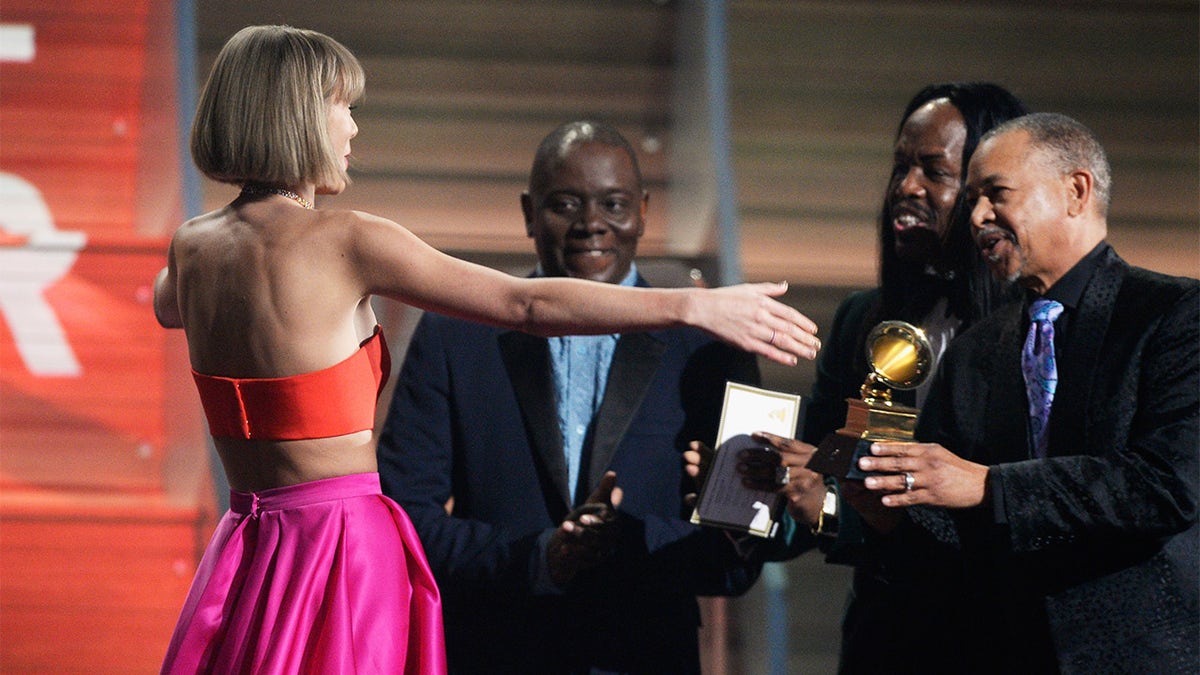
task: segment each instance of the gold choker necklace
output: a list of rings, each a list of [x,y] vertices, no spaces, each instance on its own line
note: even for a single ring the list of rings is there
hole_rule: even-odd
[[[251,185],[247,185],[242,187],[242,193],[248,195],[275,194],[290,199],[306,209],[314,209],[314,204],[302,196],[292,191],[286,189]]]

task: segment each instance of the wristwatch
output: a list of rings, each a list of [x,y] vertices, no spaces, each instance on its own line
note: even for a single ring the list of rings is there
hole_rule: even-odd
[[[839,496],[836,481],[828,479],[821,508],[816,525],[811,528],[812,534],[830,537],[836,537],[838,532],[838,514]]]

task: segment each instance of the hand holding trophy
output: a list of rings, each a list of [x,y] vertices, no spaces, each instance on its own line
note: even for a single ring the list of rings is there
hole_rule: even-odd
[[[825,437],[807,464],[807,468],[832,477],[860,480],[868,475],[857,468],[858,458],[869,453],[871,443],[881,440],[911,442],[919,409],[901,405],[892,400],[892,390],[913,390],[927,380],[933,369],[933,352],[929,340],[920,328],[904,321],[885,321],[873,328],[866,340],[867,357],[871,370],[860,390],[860,399],[847,399],[848,408],[845,426]]]

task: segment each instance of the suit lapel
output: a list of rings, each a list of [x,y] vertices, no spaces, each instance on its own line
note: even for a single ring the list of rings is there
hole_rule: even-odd
[[[1053,456],[1055,448],[1070,448],[1087,447],[1086,437],[1089,426],[1085,415],[1078,413],[1089,410],[1089,400],[1102,346],[1111,320],[1116,298],[1129,266],[1110,249],[1108,254],[1087,285],[1070,328],[1070,341],[1058,363],[1059,381],[1048,426],[1049,453]]]
[[[564,514],[570,510],[571,504],[567,469],[565,460],[554,391],[548,342],[544,339],[512,330],[498,336],[499,347],[520,408],[526,432],[541,470],[543,481],[548,482],[557,496]],[[480,405],[488,405],[488,401],[481,401]]]
[[[608,376],[604,397],[596,419],[588,466],[587,485],[581,495],[587,495],[595,488],[620,444],[634,415],[640,407],[657,372],[666,345],[649,333],[622,334],[616,346]]]
[[[970,458],[980,463],[989,464],[1026,459],[1030,457],[1030,431],[1027,394],[1020,364],[1025,334],[1023,318],[1026,312],[1025,304],[1015,302],[998,311],[1010,313],[1000,323],[1001,328],[995,339],[994,350],[984,356],[983,371],[988,374],[977,382],[988,390],[983,402],[987,415],[985,438],[996,439],[996,443],[986,443],[986,447],[999,449],[1005,456]]]

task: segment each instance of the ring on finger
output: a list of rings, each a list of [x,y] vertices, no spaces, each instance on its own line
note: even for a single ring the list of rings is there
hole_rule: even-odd
[[[905,491],[910,491],[914,488],[915,480],[913,474],[910,472],[906,472],[902,475],[904,476],[904,481]]]
[[[777,333],[775,329],[772,329],[772,334],[768,342],[770,346],[774,346],[774,342]]]

